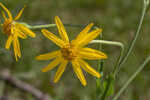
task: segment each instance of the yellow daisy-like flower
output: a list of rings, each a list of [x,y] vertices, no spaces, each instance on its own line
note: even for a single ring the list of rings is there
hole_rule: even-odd
[[[42,32],[44,36],[51,40],[62,49],[53,52],[37,56],[36,59],[39,60],[47,60],[54,59],[53,61],[49,63],[46,67],[41,70],[44,72],[46,72],[53,69],[54,68],[58,65],[59,65],[59,67],[55,75],[54,80],[55,83],[58,82],[58,81],[65,70],[66,66],[67,66],[68,62],[71,62],[73,67],[73,69],[79,79],[84,86],[87,84],[84,76],[82,72],[82,68],[83,69],[90,74],[98,78],[102,77],[101,76],[98,72],[93,69],[88,63],[83,60],[84,59],[91,60],[102,59],[106,59],[107,57],[105,54],[97,50],[91,48],[85,47],[84,46],[97,37],[102,31],[102,29],[96,29],[90,32],[89,31],[93,25],[93,23],[89,24],[86,28],[82,30],[75,40],[72,40],[70,43],[65,29],[61,21],[57,15],[55,18],[55,20],[61,39],[57,37],[57,36],[45,29],[42,29]]]
[[[21,55],[20,46],[18,38],[26,39],[28,34],[29,36],[34,37],[36,36],[35,33],[32,32],[32,31],[22,24],[19,23],[15,20],[18,20],[21,16],[24,10],[24,8],[21,9],[21,10],[15,18],[13,18],[11,13],[1,2],[0,5],[4,10],[3,12],[2,10],[2,15],[4,19],[4,23],[2,24],[3,32],[8,35],[8,39],[5,45],[5,48],[8,49],[10,48],[11,43],[13,44],[15,57],[17,62],[19,56],[20,59]],[[5,12],[7,13],[8,17],[6,16]]]

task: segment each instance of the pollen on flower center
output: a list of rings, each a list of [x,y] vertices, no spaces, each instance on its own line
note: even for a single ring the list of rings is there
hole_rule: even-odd
[[[61,53],[64,58],[64,59],[68,60],[72,60],[76,58],[77,56],[77,51],[74,46],[75,45],[69,44],[65,45],[61,50]]]
[[[4,33],[10,35],[11,33],[11,29],[13,22],[14,21],[7,19],[9,20],[6,20],[3,24],[3,29]]]

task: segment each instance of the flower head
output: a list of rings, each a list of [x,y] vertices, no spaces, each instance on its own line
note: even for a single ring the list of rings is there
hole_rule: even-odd
[[[19,38],[26,39],[28,34],[29,36],[34,37],[35,37],[35,35],[32,31],[22,24],[18,23],[17,21],[21,16],[24,10],[24,9],[23,7],[15,18],[13,18],[11,13],[1,2],[0,5],[4,10],[3,12],[2,10],[2,15],[4,19],[4,21],[2,25],[3,31],[4,33],[8,35],[8,39],[5,45],[5,48],[8,49],[10,48],[11,43],[13,43],[15,57],[17,62],[19,56],[20,59],[21,55],[20,46],[18,39]],[[5,11],[7,13],[7,17],[5,13]]]
[[[57,37],[57,36],[45,29],[42,29],[42,31],[43,35],[52,41],[61,48],[59,50],[49,53],[37,56],[36,59],[39,60],[47,60],[54,59],[53,61],[49,63],[46,67],[41,70],[44,72],[46,72],[53,69],[54,68],[58,65],[59,65],[59,67],[55,75],[54,80],[55,83],[58,82],[58,81],[65,70],[66,67],[69,61],[70,63],[71,61],[73,69],[76,74],[78,78],[84,86],[87,84],[84,76],[82,72],[82,68],[83,69],[90,74],[98,78],[102,77],[101,76],[98,72],[93,69],[88,63],[83,60],[84,59],[91,60],[102,59],[106,59],[107,57],[105,54],[97,50],[91,48],[85,47],[88,43],[97,37],[102,31],[102,29],[96,29],[90,32],[89,32],[91,28],[93,25],[93,23],[90,24],[82,30],[75,40],[72,40],[70,43],[65,29],[61,21],[57,15],[55,18],[55,20],[61,39]]]

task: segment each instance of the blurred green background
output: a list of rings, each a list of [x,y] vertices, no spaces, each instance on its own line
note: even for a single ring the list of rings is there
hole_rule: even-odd
[[[84,25],[93,22],[98,26],[103,27],[103,36],[105,40],[119,41],[125,44],[126,47],[129,44],[135,33],[139,22],[143,4],[143,0],[0,0],[13,14],[15,16],[24,5],[27,5],[22,17],[19,21],[25,22],[31,25],[36,25],[54,23],[54,16],[58,16],[62,19],[63,23],[69,24],[79,24]],[[54,100],[94,100],[96,93],[96,82],[94,77],[86,73],[85,74],[88,83],[86,87],[83,87],[73,72],[71,66],[68,66],[62,77],[58,83],[54,84],[52,81],[57,68],[51,71],[46,73],[42,73],[41,69],[51,61],[36,61],[34,56],[56,50],[59,48],[56,45],[46,38],[41,34],[40,29],[36,30],[32,30],[38,35],[35,39],[29,38],[25,40],[20,40],[21,47],[22,53],[22,58],[17,62],[15,61],[12,48],[10,52],[4,49],[7,38],[8,37],[1,32],[0,37],[0,71],[6,68],[10,70],[13,75],[19,79],[24,81],[30,84],[44,92],[49,94]],[[116,83],[115,84],[115,94],[126,81],[135,71],[150,52],[150,41],[149,37],[150,27],[150,11],[148,10],[146,15],[144,21],[141,32],[134,49],[128,60],[120,72]],[[147,64],[147,66],[136,78],[129,86],[126,90],[121,96],[119,100],[149,100],[150,96],[150,68]],[[10,100],[36,100],[31,94],[21,91],[8,84],[0,85],[0,96],[7,94]],[[119,50],[118,47],[107,46],[103,45],[103,51],[108,55],[108,59],[104,63],[104,76],[111,72],[119,54]],[[84,27],[79,28],[75,27],[66,27],[69,35],[72,40]],[[96,61],[90,61],[89,63],[97,70]],[[50,28],[48,29],[54,33],[57,33],[57,28]],[[94,44],[88,46],[95,48],[98,46]],[[4,83],[0,80],[0,84]],[[111,100],[110,98],[107,100]]]

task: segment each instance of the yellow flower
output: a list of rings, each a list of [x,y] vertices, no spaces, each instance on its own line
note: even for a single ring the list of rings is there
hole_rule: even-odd
[[[106,59],[107,57],[105,54],[97,50],[91,48],[85,47],[84,46],[97,37],[102,31],[102,29],[96,29],[90,32],[89,32],[91,28],[93,25],[93,23],[89,24],[86,28],[84,28],[76,38],[74,41],[73,39],[70,43],[65,29],[61,21],[57,15],[55,18],[55,20],[61,39],[57,37],[57,36],[45,29],[42,29],[42,32],[44,36],[51,40],[62,49],[53,52],[37,56],[36,59],[39,60],[47,60],[54,59],[53,61],[49,63],[46,67],[41,70],[44,72],[46,72],[53,69],[54,68],[58,65],[59,65],[59,67],[55,75],[54,80],[55,83],[58,82],[58,81],[63,73],[69,61],[70,62],[72,63],[73,69],[79,79],[84,86],[87,84],[84,76],[82,72],[82,68],[83,69],[90,74],[98,78],[102,77],[101,76],[98,72],[93,69],[88,63],[83,60],[84,59],[91,60],[102,59]]]
[[[11,13],[1,2],[0,5],[4,10],[3,12],[2,10],[2,15],[4,19],[4,23],[2,24],[3,32],[8,35],[8,39],[5,45],[5,48],[8,49],[10,48],[11,43],[13,44],[15,57],[17,62],[19,56],[20,59],[21,55],[20,46],[18,38],[26,39],[28,34],[29,36],[34,37],[35,37],[35,35],[32,31],[22,24],[19,23],[15,20],[18,20],[21,16],[24,10],[24,9],[23,7],[15,18],[13,18]],[[8,17],[6,16],[5,12],[7,13]]]

